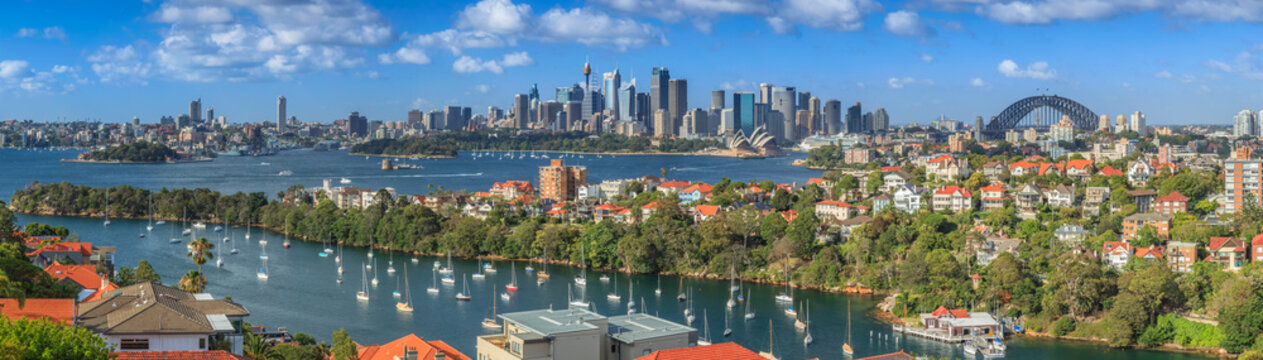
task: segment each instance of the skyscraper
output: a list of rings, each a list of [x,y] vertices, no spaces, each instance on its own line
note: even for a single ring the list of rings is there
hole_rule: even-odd
[[[608,72],[603,75],[602,89],[605,97],[605,102],[612,111],[611,112],[613,120],[619,120],[621,115],[619,96],[619,91],[621,88],[621,76],[617,68],[612,72]]]
[[[848,108],[845,121],[846,123],[846,133],[862,133],[868,130],[864,128],[861,105],[858,101],[854,106]]]
[[[756,126],[755,119],[755,104],[756,96],[754,92],[733,92],[732,108],[733,112],[732,118],[733,127],[736,131],[740,131],[748,137],[753,133]]]
[[[759,89],[760,89],[758,102],[761,103],[767,104],[771,102],[773,85],[770,83],[762,83],[759,85]]]
[[[604,99],[597,91],[587,91],[584,95],[581,101],[582,107],[582,111],[581,118],[586,121],[591,121],[594,114],[604,111],[605,107]]]
[[[654,112],[653,131],[654,137],[663,138],[672,136],[674,130],[671,124],[670,117],[667,111],[663,109],[659,109]]]
[[[982,116],[977,116],[975,120],[974,129],[973,128],[975,140],[980,142],[985,140],[983,133],[984,127],[985,129],[984,121]]]
[[[679,127],[682,123],[682,118],[688,106],[687,99],[687,79],[669,79],[669,97],[668,110],[673,127]]]
[[[780,113],[781,118],[784,123],[773,126],[769,126],[769,130],[779,127],[779,131],[771,132],[771,135],[781,139],[790,140],[796,140],[797,138],[795,131],[795,112],[797,108],[796,102],[797,98],[796,88],[791,86],[774,86],[772,89],[770,106],[772,111]]]
[[[465,128],[465,123],[463,113],[463,108],[459,106],[446,106],[444,110],[444,123],[445,129],[452,130],[459,130]]]
[[[568,131],[574,128],[574,127],[582,122],[582,104],[578,101],[569,101],[564,104],[566,116],[565,120],[564,129]]]
[[[562,160],[551,160],[549,166],[543,166],[539,167],[539,188],[540,196],[545,199],[550,199],[556,202],[560,202],[574,200],[578,193],[576,187],[586,182],[586,167],[582,166],[565,166]]]
[[[884,108],[878,108],[873,115],[873,119],[872,126],[874,131],[885,131],[889,129],[889,116]]]
[[[640,92],[642,93],[636,93],[635,110],[635,117],[634,121],[641,124],[644,128],[648,128],[651,121],[652,114],[652,110],[650,110],[650,94]]]
[[[1147,136],[1147,130],[1145,114],[1139,111],[1135,111],[1131,116],[1130,121],[1130,130],[1137,132],[1141,136]]]
[[[277,101],[277,116],[276,120],[278,125],[278,131],[283,131],[285,119],[287,119],[287,99],[283,96],[278,96]]]
[[[824,105],[824,120],[823,120],[826,133],[832,135],[844,132],[845,130],[841,120],[841,105],[840,101],[833,99],[826,101]]]
[[[801,91],[797,93],[798,98],[797,99],[797,110],[809,110],[811,96],[811,92]]]
[[[1115,133],[1119,133],[1124,132],[1128,130],[1128,126],[1127,118],[1123,115],[1117,115],[1115,122],[1115,127],[1114,129]]]
[[[823,122],[823,117],[821,113],[821,99],[812,95],[808,100],[808,110],[810,113],[810,122],[808,128],[808,134],[805,136],[815,135],[820,133],[824,130],[826,126]]]
[[[422,126],[424,119],[424,113],[417,109],[413,109],[408,112],[408,123],[409,127],[414,128],[419,128]]]
[[[351,112],[348,117],[348,132],[354,137],[365,137],[368,133],[368,122],[366,117],[362,116],[357,112]]]
[[[1244,136],[1249,137],[1257,135],[1256,122],[1255,115],[1251,110],[1245,109],[1247,110],[1242,110],[1234,116],[1233,127],[1233,138],[1239,138]]]
[[[214,122],[215,118],[214,113],[214,108],[212,107],[208,108],[206,112],[206,116],[205,120],[212,122]]]
[[[711,109],[723,109],[725,106],[725,100],[724,98],[725,94],[725,90],[713,90],[711,97]]]
[[[714,132],[711,130],[712,126],[709,121],[710,116],[708,112],[700,108],[694,108],[687,113],[691,117],[692,123],[690,127],[693,133],[689,135],[708,136]]]
[[[660,109],[665,110],[669,109],[669,100],[670,92],[669,85],[670,77],[669,70],[665,67],[654,67],[652,70],[651,80],[650,106],[646,111],[651,114]]]
[[[1109,116],[1105,114],[1101,114],[1098,121],[1097,131],[1105,132],[1109,132],[1111,128]]]
[[[529,116],[528,99],[526,94],[516,94],[514,98],[514,105],[512,109],[513,117],[512,127],[519,129],[527,129]]]
[[[637,114],[640,110],[637,106],[636,99],[636,92],[635,81],[633,80],[627,84],[619,87],[617,101],[620,103],[613,109],[618,112],[617,119],[621,121],[635,121]]]
[[[202,104],[200,98],[190,102],[189,105],[189,114],[191,122],[194,124],[200,123],[202,115],[201,112]]]

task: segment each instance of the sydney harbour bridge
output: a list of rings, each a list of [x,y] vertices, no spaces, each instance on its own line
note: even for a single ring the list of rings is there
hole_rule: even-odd
[[[1020,131],[1030,127],[1042,131],[1047,130],[1050,126],[1059,122],[1063,116],[1068,116],[1077,131],[1095,131],[1099,120],[1098,115],[1085,106],[1071,99],[1054,95],[1037,95],[1018,100],[990,119],[983,129],[984,136],[991,139],[1002,138],[1007,131],[1012,130]]]

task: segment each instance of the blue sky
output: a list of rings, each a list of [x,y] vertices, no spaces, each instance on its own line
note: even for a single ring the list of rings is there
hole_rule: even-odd
[[[233,122],[272,120],[276,95],[288,97],[289,113],[304,121],[331,121],[357,110],[376,120],[404,120],[410,108],[432,109],[457,103],[484,114],[488,105],[507,108],[513,97],[537,82],[545,99],[551,99],[554,88],[580,82],[583,59],[591,59],[595,77],[618,66],[625,82],[636,76],[644,92],[652,66],[668,66],[674,77],[689,79],[690,107],[708,107],[711,89],[754,91],[760,82],[795,86],[822,98],[886,108],[895,124],[930,121],[940,114],[963,120],[994,115],[1019,98],[1045,92],[1071,97],[1100,113],[1146,112],[1150,124],[1228,123],[1239,109],[1263,109],[1263,1],[1245,0],[607,0],[549,2],[517,0],[452,1],[301,0],[43,1],[7,1],[0,15],[0,119],[60,120],[89,118],[118,123],[139,115],[143,123],[186,112],[188,101],[197,98]]]

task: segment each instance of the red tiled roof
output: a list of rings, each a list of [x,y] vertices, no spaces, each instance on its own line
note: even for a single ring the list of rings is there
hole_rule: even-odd
[[[661,350],[652,353],[638,358],[635,360],[748,360],[767,360],[751,350],[745,348],[734,342],[727,342],[712,345],[698,346]]]
[[[698,213],[707,216],[712,216],[717,214],[720,206],[714,205],[699,205],[695,207],[695,208]]]
[[[432,340],[427,341],[414,334],[410,334],[383,345],[368,345],[359,347],[358,360],[391,360],[403,357],[405,349],[417,351],[417,359],[433,359],[436,353],[440,352],[444,353],[447,359],[460,360],[470,360],[469,357],[457,351],[449,345],[442,341]]]
[[[1074,169],[1086,169],[1090,168],[1093,164],[1093,160],[1083,159],[1077,159],[1073,160],[1068,160],[1066,163],[1066,167]]]
[[[956,186],[952,185],[948,185],[941,188],[934,193],[940,195],[950,195],[954,193],[959,191],[963,197],[972,197],[972,194],[966,189]]]
[[[1011,164],[1009,166],[1010,169],[1025,168],[1023,169],[1035,168],[1039,166],[1038,164],[1032,163],[1025,160],[1021,160]]]
[[[101,288],[103,282],[109,284],[108,278],[96,272],[96,267],[92,265],[66,265],[55,263],[48,266],[44,270],[51,275],[54,279],[59,280],[67,278],[84,288],[89,289],[97,289]]]
[[[788,222],[792,222],[797,216],[797,215],[796,211],[792,210],[787,210],[781,213],[781,214],[785,219]]]
[[[656,187],[663,188],[684,188],[690,185],[688,182],[684,181],[675,180],[673,181],[668,181],[660,184]]]
[[[1123,172],[1112,167],[1107,165],[1099,171],[1099,174],[1103,176],[1121,176],[1125,174]]]
[[[890,172],[903,170],[902,168],[895,166],[885,166],[887,167],[882,167],[878,169],[879,171],[884,172]]]
[[[1189,199],[1181,194],[1177,190],[1171,193],[1163,196],[1156,199],[1157,202],[1187,202]]]
[[[1263,234],[1259,234],[1254,237],[1251,242],[1253,246],[1263,246]]]
[[[806,184],[823,184],[824,180],[825,179],[819,178],[809,178]]]
[[[1210,245],[1207,250],[1214,251],[1224,250],[1222,249],[1226,246],[1231,246],[1230,250],[1236,252],[1244,252],[1245,250],[1241,242],[1232,237],[1210,237]],[[1258,237],[1256,236],[1255,240],[1257,241]]]
[[[66,324],[72,324],[76,312],[75,305],[75,299],[39,299],[31,298],[25,299],[23,306],[19,307],[19,303],[16,299],[4,298],[0,298],[0,313],[10,318],[45,319]]]
[[[653,201],[642,206],[641,208],[644,209],[657,209],[659,206],[659,202],[655,201]]]
[[[1147,248],[1140,248],[1136,249],[1135,256],[1139,258],[1143,258],[1148,256],[1152,256],[1155,258],[1163,258],[1165,250],[1163,246],[1154,246]]]
[[[817,206],[822,205],[841,207],[852,207],[852,205],[844,202],[833,200],[826,200],[815,203]]]
[[[249,358],[232,354],[223,350],[216,350],[212,351],[136,351],[114,352],[118,360],[249,360]]]
[[[59,242],[61,243],[50,244],[42,247],[26,255],[31,256],[35,256],[45,251],[56,252],[78,252],[85,256],[91,256],[92,251],[92,247],[91,243],[83,242]]]
[[[1131,245],[1128,243],[1120,241],[1107,241],[1103,243],[1103,253],[1111,253],[1117,250],[1124,250],[1128,253],[1131,253]]]
[[[945,306],[940,306],[931,314],[936,317],[947,315],[949,315],[955,318],[968,318],[970,317],[967,311],[962,309],[958,309],[950,310],[944,307]]]
[[[994,182],[989,185],[980,189],[981,191],[988,192],[1002,192],[1006,191],[1002,183],[998,182]]]
[[[953,159],[950,155],[943,154],[933,159],[928,161],[927,163],[935,163],[954,160]]]
[[[700,183],[689,186],[680,192],[684,193],[690,193],[694,191],[698,191],[701,193],[708,193],[712,191],[713,186],[708,184],[703,183]]]
[[[856,360],[910,360],[915,359],[915,357],[901,350],[900,352],[879,355],[861,358]]]

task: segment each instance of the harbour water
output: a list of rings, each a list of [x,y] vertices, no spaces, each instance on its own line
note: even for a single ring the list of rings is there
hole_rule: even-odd
[[[773,299],[784,287],[744,284],[755,319],[744,321],[744,302],[729,314],[725,305],[730,295],[729,282],[661,277],[662,295],[657,297],[658,277],[608,273],[619,283],[597,281],[601,273],[590,271],[586,290],[572,287],[579,269],[550,265],[551,279],[540,284],[517,263],[518,291],[505,300],[500,297],[511,276],[511,263],[497,262],[498,273],[468,282],[473,300],[461,303],[453,297],[464,284],[440,285],[438,295],[425,292],[433,283],[434,257],[420,257],[415,265],[403,254],[374,253],[379,286],[370,289],[371,301],[359,303],[354,296],[363,284],[360,271],[368,258],[366,249],[345,248],[342,257],[344,283],[338,284],[334,255],[320,258],[321,244],[295,241],[290,249],[282,249],[282,235],[267,233],[269,280],[259,280],[262,231],[255,229],[249,242],[244,239],[245,229],[227,229],[222,233],[199,233],[223,247],[224,268],[217,268],[213,260],[205,264],[209,294],[232,297],[253,312],[247,321],[272,328],[283,326],[328,342],[332,332],[344,327],[360,344],[384,343],[408,333],[448,342],[471,357],[475,354],[475,337],[486,333],[479,323],[489,315],[493,298],[498,312],[567,307],[567,289],[587,297],[596,312],[607,315],[626,314],[628,299],[634,299],[646,312],[682,323],[685,304],[675,300],[680,288],[693,289],[693,309],[698,315],[693,327],[704,329],[702,313],[708,314],[712,342],[734,341],[759,352],[773,346],[781,359],[842,359],[840,348],[845,336],[847,300],[851,302],[853,344],[859,357],[902,350],[915,354],[963,358],[959,347],[893,334],[888,326],[869,316],[877,298],[796,290],[795,299],[810,304],[812,345],[803,345],[804,332],[793,329],[793,321]],[[34,152],[0,149],[0,162],[8,169],[0,177],[0,194],[5,197],[31,181],[63,181],[94,186],[126,184],[154,189],[162,187],[205,187],[225,192],[262,191],[272,195],[294,183],[314,186],[325,178],[349,177],[355,186],[374,188],[393,185],[401,192],[424,193],[432,183],[450,189],[483,190],[493,182],[509,179],[533,180],[543,159],[501,160],[480,159],[416,160],[425,169],[382,173],[379,159],[348,156],[345,152],[292,151],[274,157],[221,159],[208,163],[165,165],[114,165],[63,163],[56,160],[73,156],[74,151]],[[672,178],[716,182],[721,176],[800,183],[820,172],[789,166],[790,158],[755,160],[684,156],[608,157],[592,160],[591,155],[566,161],[587,166],[592,179],[620,178],[659,174],[661,168],[668,167]],[[36,222],[65,226],[94,244],[117,247],[116,264],[134,266],[138,260],[148,260],[168,284],[195,267],[185,255],[185,246],[167,241],[174,236],[182,239],[177,223],[156,226],[145,238],[137,238],[146,225],[145,221],[116,219],[106,228],[99,219],[19,215],[19,223]],[[1204,355],[1110,349],[1094,344],[1018,337],[1009,341],[1009,359],[1209,359]],[[392,294],[407,270],[415,312],[408,314],[397,312]],[[454,259],[457,279],[478,269],[474,260]],[[611,303],[605,295],[616,290],[623,300]],[[734,333],[723,338],[726,317]],[[391,259],[398,272],[390,276],[386,271]],[[275,174],[288,169],[294,174],[285,178]],[[769,345],[769,318],[774,336]],[[241,252],[228,255],[233,246]]]

